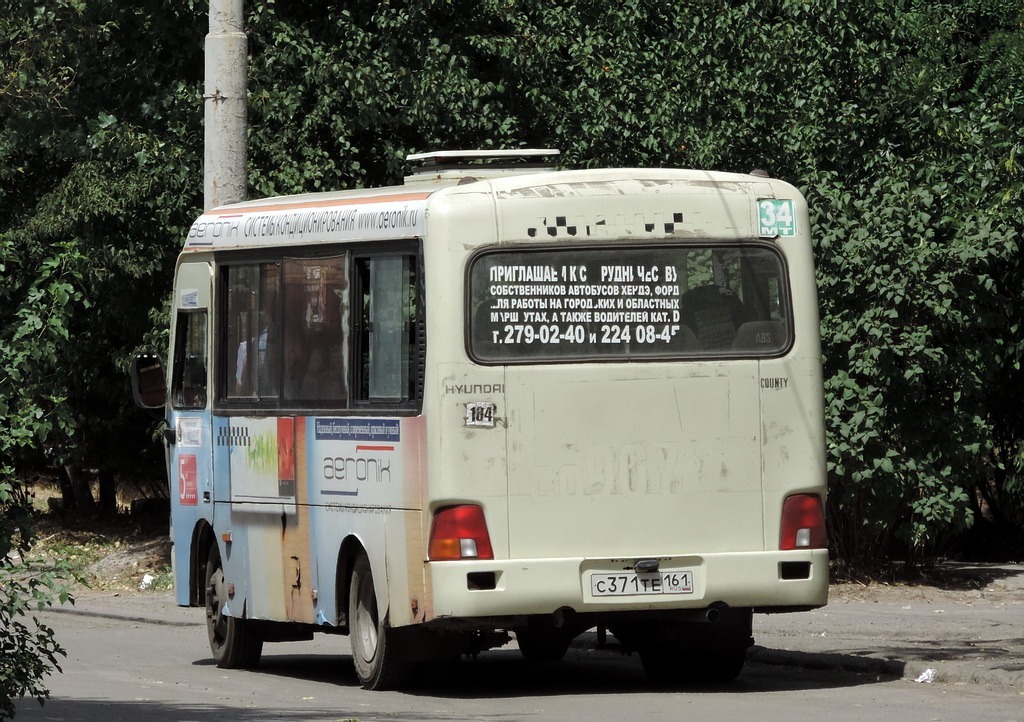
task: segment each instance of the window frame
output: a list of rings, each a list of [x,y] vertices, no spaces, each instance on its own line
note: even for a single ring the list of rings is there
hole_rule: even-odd
[[[795,343],[793,319],[793,297],[790,271],[786,255],[777,243],[758,239],[713,239],[701,238],[682,241],[653,242],[640,244],[618,240],[605,243],[568,244],[562,243],[531,243],[512,246],[489,246],[475,250],[467,260],[464,273],[464,345],[467,356],[475,363],[482,366],[498,366],[591,363],[665,363],[722,361],[742,359],[762,360],[783,357],[791,351]],[[702,349],[698,352],[684,353],[602,353],[556,356],[508,356],[496,358],[478,352],[474,345],[474,299],[472,295],[473,272],[477,261],[489,255],[513,254],[520,253],[526,260],[533,253],[564,253],[572,255],[591,251],[613,253],[619,251],[642,252],[646,250],[706,250],[714,252],[726,251],[766,250],[776,258],[780,272],[780,297],[784,305],[782,326],[787,334],[784,345],[769,352],[735,349]]]
[[[394,241],[319,245],[304,247],[278,247],[219,252],[214,255],[215,300],[212,318],[216,386],[212,395],[214,409],[218,414],[228,416],[320,416],[373,415],[406,416],[421,413],[423,401],[423,381],[426,355],[424,265],[421,239],[403,239]],[[233,380],[229,378],[229,356],[234,352],[229,347],[227,270],[233,266],[279,263],[281,277],[276,306],[277,318],[284,322],[285,296],[284,265],[286,261],[334,258],[345,256],[345,279],[347,283],[348,320],[342,330],[348,337],[346,380],[348,393],[342,404],[321,405],[284,400],[283,369],[278,368],[279,384],[277,396],[260,398],[230,397],[227,393]],[[413,343],[409,352],[410,373],[415,372],[412,399],[361,399],[362,370],[358,368],[362,343],[359,326],[363,309],[360,280],[357,271],[359,261],[382,255],[412,257],[416,288],[414,314],[417,325]]]
[[[175,315],[175,321],[172,375],[169,396],[171,408],[177,411],[194,411],[207,409],[210,398],[210,367],[211,363],[210,344],[210,329],[211,315],[207,308],[177,308]],[[188,331],[194,317],[204,317],[205,325],[203,332],[203,360],[205,367],[205,381],[202,387],[202,399],[193,404],[187,404],[178,399],[184,392],[184,379],[188,345],[191,335]]]
[[[351,255],[352,293],[358,300],[358,306],[354,307],[351,315],[353,327],[352,357],[359,362],[352,364],[352,407],[357,409],[394,408],[413,410],[422,406],[426,348],[424,273],[422,246],[417,246],[414,253],[403,251],[401,244],[396,244],[381,252],[364,252],[362,247]],[[363,395],[364,380],[369,385],[362,366],[363,352],[369,352],[364,337],[366,330],[361,313],[365,309],[362,299],[369,289],[365,288],[362,275],[358,270],[362,261],[384,256],[412,258],[413,285],[415,289],[412,312],[414,326],[410,345],[409,362],[409,382],[412,388],[408,398],[395,399],[382,397],[371,397],[368,391]]]

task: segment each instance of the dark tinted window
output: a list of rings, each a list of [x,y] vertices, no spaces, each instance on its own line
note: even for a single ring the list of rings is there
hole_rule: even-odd
[[[207,333],[207,311],[179,311],[177,315],[175,337],[174,377],[172,381],[172,405],[178,409],[198,409],[205,408],[207,401],[207,370],[208,366]]]
[[[484,252],[471,260],[468,276],[469,353],[482,363],[497,363],[596,359],[618,360],[778,355],[790,345],[785,267],[779,254],[767,246],[686,246],[636,248],[544,249]]]
[[[424,352],[422,296],[416,254],[383,250],[378,253],[361,249],[357,255],[341,249],[327,255],[220,263],[223,316],[220,323],[222,389],[218,398],[231,408],[348,409],[374,406],[412,408],[421,397]]]

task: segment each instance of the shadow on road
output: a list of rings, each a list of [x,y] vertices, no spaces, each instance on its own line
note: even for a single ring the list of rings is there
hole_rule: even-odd
[[[929,568],[908,570],[904,565],[895,563],[886,571],[871,581],[887,585],[895,585],[910,588],[918,587],[939,589],[952,592],[982,590],[998,582],[1008,582],[1011,588],[1024,588],[1024,566],[1017,564],[999,564],[958,561],[942,561]],[[864,580],[840,575],[840,579],[834,579],[832,583],[864,583]]]
[[[747,664],[739,678],[731,683],[716,685],[679,685],[668,688],[651,684],[636,657],[596,650],[573,650],[561,662],[529,663],[515,650],[494,650],[460,662],[438,663],[421,669],[414,683],[401,693],[416,696],[461,699],[561,696],[587,696],[662,693],[728,693],[790,691],[852,687],[884,681],[878,674],[865,675],[846,655],[824,655],[804,654],[792,668],[778,662],[763,664],[755,659]],[[350,687],[358,687],[350,655],[265,655],[254,673]],[[885,677],[901,676],[902,664],[894,662],[883,673]]]
[[[30,699],[17,702],[18,722],[39,721],[82,722],[98,720],[133,720],[215,722],[233,720],[298,722],[302,720],[363,720],[386,719],[392,722],[451,719],[451,711],[432,713],[426,699],[479,700],[514,698],[636,696],[639,701],[651,695],[736,695],[850,688],[889,680],[880,676],[854,673],[842,664],[842,655],[804,655],[803,668],[749,662],[736,682],[713,686],[656,687],[647,680],[638,659],[602,651],[572,650],[562,662],[529,663],[515,650],[495,650],[463,662],[434,665],[423,671],[414,686],[400,692],[360,693],[361,703],[349,709],[337,706],[339,698],[329,694],[329,687],[357,688],[358,684],[349,655],[265,654],[257,670],[234,672],[242,685],[260,686],[260,677],[272,676],[301,682],[318,705],[283,711],[281,704],[265,710],[256,706],[187,704],[149,700],[50,699],[43,708]],[[395,707],[396,696],[416,711],[370,712],[377,694],[382,708]],[[197,660],[193,665],[218,671],[209,660]],[[330,697],[330,707],[320,706]]]
[[[989,564],[976,564],[964,562],[943,562],[923,581],[933,586],[952,591],[983,589],[1000,580],[1013,580],[1018,584],[1024,583],[1024,568],[1019,565],[1005,566]]]

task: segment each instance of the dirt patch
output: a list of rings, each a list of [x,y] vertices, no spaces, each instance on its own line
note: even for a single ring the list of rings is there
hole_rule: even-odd
[[[124,512],[114,515],[45,514],[38,517],[36,542],[31,551],[32,555],[67,562],[83,582],[73,587],[76,597],[93,592],[149,589],[160,590],[171,588],[171,545],[169,537],[169,521],[166,514],[154,513],[134,514]]]
[[[939,564],[920,578],[899,581],[862,583],[846,581],[834,582],[830,587],[830,599],[838,600],[872,602],[910,602],[960,604],[989,603],[1021,603],[1024,584],[1024,568],[1016,564],[1001,565],[983,564],[979,565],[950,561]]]
[[[167,589],[171,587],[170,570],[170,555],[171,545],[169,539],[153,539],[145,541],[117,546],[103,554],[100,558],[86,567],[85,574],[91,589],[99,591],[117,589]]]

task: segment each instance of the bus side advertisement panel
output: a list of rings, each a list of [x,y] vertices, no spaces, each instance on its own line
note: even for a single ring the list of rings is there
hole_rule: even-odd
[[[347,537],[354,536],[369,556],[380,600],[389,598],[398,605],[392,613],[392,624],[408,623],[415,615],[414,608],[424,596],[420,561],[423,547],[418,516],[423,448],[422,420],[348,417],[310,417],[306,433],[307,445],[308,499],[314,510],[311,521],[315,550],[319,595],[318,620],[333,621],[338,605],[334,576],[340,551]]]
[[[401,498],[399,485],[403,477],[400,422],[396,419],[360,418],[313,418],[315,447],[312,461],[320,467],[313,475],[320,503],[325,505],[368,509],[372,507],[387,508],[399,505]]]

